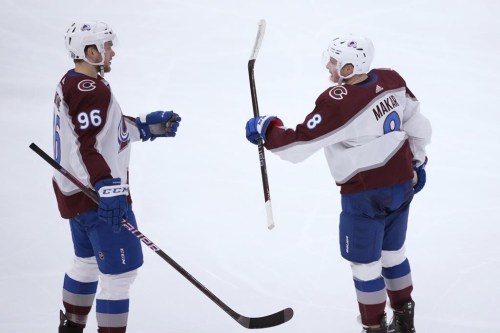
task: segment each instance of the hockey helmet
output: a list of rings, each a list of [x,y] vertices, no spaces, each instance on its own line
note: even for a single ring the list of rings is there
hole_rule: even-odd
[[[84,60],[88,62],[85,55],[85,46],[95,45],[99,53],[104,54],[104,46],[105,42],[114,40],[116,36],[108,25],[104,22],[92,21],[86,21],[84,22],[79,22],[73,23],[67,31],[65,37],[65,42],[66,48],[69,52],[71,58]]]
[[[337,69],[338,73],[341,78],[349,78],[355,75],[368,73],[372,61],[374,56],[374,47],[372,42],[369,38],[350,35],[346,35],[335,38],[331,41],[327,50],[329,57],[335,59],[337,62]],[[346,77],[340,76],[340,70],[347,64],[352,64],[354,68],[353,73]]]

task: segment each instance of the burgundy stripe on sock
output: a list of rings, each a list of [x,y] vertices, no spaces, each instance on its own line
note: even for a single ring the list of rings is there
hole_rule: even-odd
[[[363,304],[358,302],[358,304],[361,316],[362,324],[366,326],[374,326],[379,325],[385,313],[385,307],[386,303],[375,304],[371,305]]]
[[[409,286],[409,287],[396,291],[387,290],[387,293],[390,300],[390,304],[392,308],[396,311],[401,311],[405,303],[411,300],[411,293],[413,289],[413,286]]]

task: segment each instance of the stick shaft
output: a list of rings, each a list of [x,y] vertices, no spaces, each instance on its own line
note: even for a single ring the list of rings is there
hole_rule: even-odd
[[[254,69],[255,63],[261,46],[265,31],[266,25],[266,20],[260,20],[256,39],[248,64],[248,71],[254,117],[259,117],[259,111],[257,95],[255,82]],[[262,181],[264,197],[266,208],[266,213],[268,229],[274,228],[274,221],[273,217],[269,185],[266,163],[264,148],[262,140],[259,140],[258,145],[258,153],[259,157]]]

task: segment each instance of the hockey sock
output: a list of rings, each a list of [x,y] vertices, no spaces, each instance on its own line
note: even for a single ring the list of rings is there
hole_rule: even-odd
[[[74,324],[73,326],[84,328],[95,297],[98,281],[85,283],[77,281],[71,278],[66,274],[64,279],[63,290],[63,302],[65,310],[65,316],[70,324]]]
[[[98,333],[125,333],[127,324],[129,308],[129,299],[119,300],[109,300],[97,299],[96,304],[96,311],[98,327]]]
[[[390,303],[392,308],[397,311],[401,311],[404,304],[412,299],[411,297],[411,293],[413,289],[410,265],[407,259],[400,264],[392,267],[384,267],[382,271],[382,275],[384,276],[388,297],[389,295]]]
[[[365,281],[354,279],[355,288],[361,317],[362,324],[366,326],[372,326],[379,325],[385,312],[386,298],[386,292],[384,280],[381,276],[373,280]]]

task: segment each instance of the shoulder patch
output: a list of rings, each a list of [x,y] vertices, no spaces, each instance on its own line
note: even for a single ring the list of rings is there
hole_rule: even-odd
[[[347,87],[342,86],[341,84],[330,89],[329,94],[330,97],[336,100],[342,100],[344,97],[348,92],[346,88]]]
[[[92,80],[88,79],[83,79],[85,80],[80,81],[77,86],[80,91],[85,92],[91,91],[95,89],[96,89],[96,82]]]

